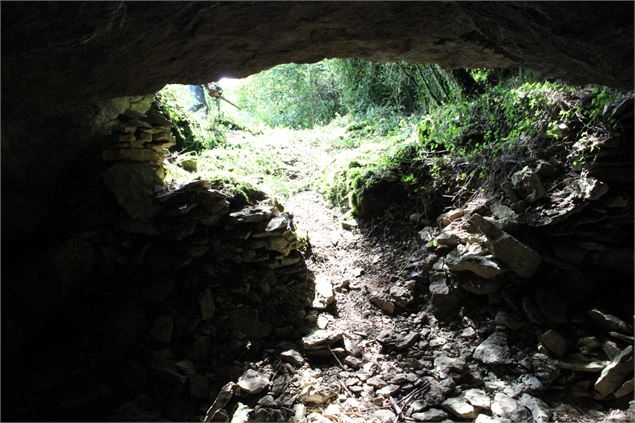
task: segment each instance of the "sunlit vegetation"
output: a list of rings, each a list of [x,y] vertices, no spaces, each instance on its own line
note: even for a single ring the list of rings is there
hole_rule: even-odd
[[[168,179],[199,178],[255,187],[282,199],[306,189],[320,190],[331,203],[352,214],[363,214],[365,195],[378,182],[398,183],[411,197],[421,197],[431,190],[452,189],[466,196],[501,177],[498,163],[511,160],[518,151],[533,142],[562,142],[571,128],[577,128],[583,138],[608,128],[610,121],[602,118],[603,108],[618,94],[604,87],[572,87],[560,81],[541,81],[523,69],[472,69],[444,70],[435,65],[418,65],[402,62],[381,64],[359,59],[331,59],[312,64],[285,64],[253,75],[225,90],[224,95],[239,106],[240,110],[224,103],[220,108],[205,92],[207,108],[197,108],[188,86],[168,85],[156,95],[154,108],[176,122],[177,152],[168,163]]]

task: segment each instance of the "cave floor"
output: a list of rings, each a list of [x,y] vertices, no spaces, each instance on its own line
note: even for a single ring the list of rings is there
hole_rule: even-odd
[[[553,410],[553,421],[626,421],[625,411],[595,408],[589,398],[555,387],[536,395],[538,380],[522,368],[489,368],[471,359],[472,351],[482,342],[491,328],[492,312],[483,304],[468,303],[458,312],[439,321],[427,308],[423,284],[412,265],[424,256],[414,228],[391,226],[388,221],[360,230],[328,206],[320,194],[314,191],[305,191],[291,196],[286,203],[287,210],[293,214],[298,229],[308,234],[311,247],[306,263],[317,281],[333,286],[334,303],[323,309],[313,311],[314,329],[333,337],[343,335],[345,352],[341,354],[335,346],[328,348],[330,354],[306,355],[300,362],[280,356],[255,364],[252,368],[265,372],[274,371],[271,390],[260,392],[256,407],[256,420],[279,421],[276,409],[285,410],[292,421],[329,422],[458,421],[472,421],[481,414],[483,421],[492,414],[491,410],[502,406],[506,398],[532,394],[546,401],[532,409],[536,414],[527,421],[542,421],[535,416]],[[455,397],[457,384],[483,399],[484,404],[466,411],[459,410],[466,405],[441,404],[448,398]],[[408,286],[401,305],[389,300],[390,286]],[[393,305],[372,303],[369,298],[381,298]],[[498,398],[497,391],[507,396]],[[523,418],[512,413],[508,417]],[[503,417],[493,421],[508,421]],[[456,410],[452,415],[447,408]]]
[[[267,387],[240,398],[234,419],[245,418],[250,410],[257,421],[334,422],[472,421],[480,415],[480,421],[567,421],[628,421],[625,411],[602,407],[580,392],[564,390],[561,386],[543,387],[541,382],[522,366],[505,366],[500,362],[487,367],[471,358],[473,351],[491,333],[493,312],[485,303],[466,302],[464,307],[438,320],[430,310],[422,280],[412,264],[425,258],[413,228],[401,227],[398,233],[385,221],[361,229],[329,206],[317,191],[308,190],[292,195],[285,204],[301,233],[307,233],[310,244],[306,262],[323,296],[317,294],[313,310],[308,314],[314,331],[303,342],[304,351],[296,344],[283,341],[265,353],[262,361],[248,363],[248,368],[256,372],[237,379],[238,386],[259,377],[269,381]],[[457,391],[471,392],[477,407],[462,399],[455,403],[446,401],[458,395]],[[508,410],[517,400],[533,412],[531,417]],[[330,340],[311,353],[311,344],[316,336]],[[528,350],[516,357],[520,363],[532,359]],[[329,288],[333,289],[333,302],[325,301]],[[504,410],[506,417],[496,416],[492,410]],[[550,420],[540,420],[540,415],[552,414]],[[390,291],[393,286],[402,287],[401,291]]]
[[[623,401],[618,404],[597,401],[589,394],[598,373],[565,372],[568,383],[551,384],[561,373],[547,356],[536,351],[536,333],[527,327],[510,332],[509,339],[487,351],[491,359],[487,364],[474,358],[475,349],[497,335],[499,304],[492,304],[485,295],[454,298],[444,314],[432,307],[426,276],[418,272],[428,255],[415,226],[404,223],[404,216],[385,215],[359,224],[328,205],[316,183],[328,168],[355,149],[343,151],[336,147],[345,132],[341,127],[330,131],[273,129],[257,135],[240,131],[230,134],[230,144],[239,146],[235,150],[224,148],[208,151],[199,156],[199,175],[209,178],[220,169],[251,178],[249,182],[283,200],[285,210],[291,213],[300,236],[307,236],[309,247],[305,255],[306,263],[316,283],[316,299],[306,318],[308,335],[300,341],[273,341],[256,361],[242,363],[246,371],[241,377],[230,382],[207,410],[205,420],[327,422],[468,421],[574,421],[579,422],[628,421]],[[375,140],[375,150],[384,151],[385,140]],[[252,163],[251,167],[239,168],[244,163]]]

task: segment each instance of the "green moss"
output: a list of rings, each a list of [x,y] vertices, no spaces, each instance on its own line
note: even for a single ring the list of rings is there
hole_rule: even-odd
[[[197,112],[190,112],[189,108],[192,102],[188,87],[187,85],[167,85],[155,95],[151,108],[152,112],[160,114],[171,120],[175,125],[172,131],[177,141],[175,149],[179,151],[191,151],[200,152],[205,149],[216,147],[225,143],[227,127],[232,127],[236,125],[232,120],[211,113],[207,114],[202,110]]]

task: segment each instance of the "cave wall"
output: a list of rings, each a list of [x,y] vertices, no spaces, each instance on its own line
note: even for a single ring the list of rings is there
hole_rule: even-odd
[[[599,83],[622,88],[631,88],[633,79],[633,4],[626,2],[536,2],[532,3],[428,2],[319,3],[315,2],[161,2],[37,3],[4,3],[2,17],[2,90],[5,115],[32,114],[33,110],[48,111],[115,97],[154,93],[166,83],[198,83],[216,79],[222,75],[245,76],[281,63],[318,61],[326,57],[359,57],[382,61],[398,59],[421,63],[437,63],[445,67],[488,67],[521,65],[546,76],[565,78],[574,83]]]

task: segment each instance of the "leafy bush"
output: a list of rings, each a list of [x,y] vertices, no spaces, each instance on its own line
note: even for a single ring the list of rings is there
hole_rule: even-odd
[[[190,110],[193,101],[187,85],[169,84],[155,94],[151,111],[162,115],[171,120],[177,126],[172,130],[177,142],[175,149],[182,151],[191,151],[200,152],[206,149],[213,148],[224,144],[226,140],[226,131],[237,126],[236,123],[220,115],[201,110],[194,112]],[[213,104],[209,100],[207,104]]]
[[[284,126],[297,129],[327,124],[341,115],[353,115],[357,119],[375,122],[385,135],[402,116],[429,110],[437,105],[452,100],[458,96],[457,85],[451,75],[435,65],[415,65],[402,62],[382,64],[360,59],[329,59],[313,64],[284,64],[249,77],[239,90],[239,105],[265,121],[269,126]]]

